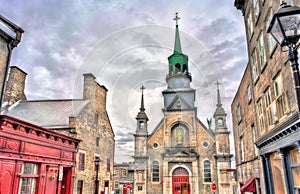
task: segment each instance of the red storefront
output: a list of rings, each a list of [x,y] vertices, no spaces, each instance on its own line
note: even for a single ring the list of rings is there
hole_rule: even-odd
[[[42,128],[14,118],[3,115],[0,116],[0,194],[73,194],[74,175],[76,151],[80,140]]]

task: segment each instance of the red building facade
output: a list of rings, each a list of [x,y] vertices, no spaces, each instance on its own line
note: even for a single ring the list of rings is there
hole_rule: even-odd
[[[9,116],[1,115],[0,118],[0,194],[72,194],[74,185],[76,153],[80,140],[42,128]]]

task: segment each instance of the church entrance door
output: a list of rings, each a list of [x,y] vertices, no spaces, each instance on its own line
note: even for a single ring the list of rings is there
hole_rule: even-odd
[[[189,175],[186,169],[181,167],[177,167],[173,172],[172,177],[172,186],[173,194],[190,194],[190,193]]]

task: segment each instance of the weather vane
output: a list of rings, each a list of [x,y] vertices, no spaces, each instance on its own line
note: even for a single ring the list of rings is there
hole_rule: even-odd
[[[178,17],[178,12],[175,13],[175,17],[176,18],[172,19],[176,21],[176,25],[178,25],[178,19],[179,21],[180,17]]]

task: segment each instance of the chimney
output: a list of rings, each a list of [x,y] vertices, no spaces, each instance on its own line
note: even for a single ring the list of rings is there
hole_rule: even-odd
[[[89,73],[85,73],[87,74],[83,74],[84,78],[83,95],[83,99],[92,100],[96,99],[95,98],[96,82],[95,80],[96,78],[93,74]]]
[[[4,99],[4,109],[6,109],[16,102],[20,100],[25,100],[28,98],[26,98],[24,90],[25,90],[25,84],[27,73],[15,66],[11,66],[5,92]]]

